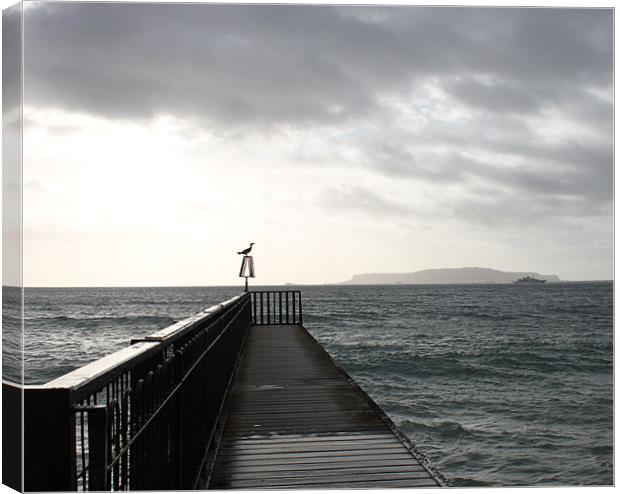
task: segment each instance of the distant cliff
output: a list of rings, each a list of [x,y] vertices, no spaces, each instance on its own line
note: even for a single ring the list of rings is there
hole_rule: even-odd
[[[488,268],[467,267],[461,268],[431,269],[409,273],[372,273],[355,275],[349,280],[341,284],[441,284],[464,283],[510,283],[517,279],[528,275],[540,279],[544,279],[550,282],[557,282],[561,281],[557,275],[544,275],[534,272],[505,272]]]

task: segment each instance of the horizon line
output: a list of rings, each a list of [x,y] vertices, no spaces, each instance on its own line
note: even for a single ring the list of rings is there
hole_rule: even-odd
[[[512,282],[494,282],[490,281],[486,282],[482,281],[478,282],[446,282],[434,283],[430,282],[402,283],[351,283],[346,282],[302,283],[295,283],[267,284],[254,285],[254,287],[277,287],[300,286],[389,286],[441,285],[495,285],[512,284]],[[221,284],[215,285],[35,285],[25,286],[3,284],[2,288],[42,289],[81,288],[185,288],[233,288],[237,287],[243,290],[243,285],[225,285]],[[570,280],[550,281],[549,284],[577,283],[615,282],[615,279],[583,279],[581,280]]]

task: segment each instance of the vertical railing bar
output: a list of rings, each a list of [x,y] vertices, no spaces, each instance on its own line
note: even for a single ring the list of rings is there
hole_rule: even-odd
[[[122,428],[121,433],[122,439],[121,448],[126,447],[128,436],[128,410],[129,396],[126,391],[125,383],[126,379],[125,375],[122,375],[122,381],[124,389],[121,409],[121,420]],[[127,467],[128,453],[126,452],[120,460],[122,463],[120,471],[121,480],[120,483],[120,489],[125,490],[127,483],[128,470]]]
[[[301,292],[297,292],[297,293],[299,296],[299,325],[302,326],[304,325],[304,312],[301,306]]]
[[[122,446],[121,443],[121,437],[122,431],[121,426],[122,422],[121,411],[121,402],[117,399],[112,414],[114,426],[114,431],[113,435],[114,439],[113,455],[111,455],[111,458],[115,458],[118,456]],[[114,486],[114,490],[119,490],[120,486],[120,474],[121,460],[115,462],[112,472],[113,476],[113,480],[110,485]],[[117,384],[117,391],[120,384],[118,380],[114,380]]]
[[[107,409],[103,408],[99,409],[93,409],[88,412],[89,459],[88,490],[106,490],[106,484],[108,457],[108,418]]]
[[[263,292],[260,292],[260,316],[261,314],[260,322],[261,320],[260,324],[262,325],[264,324],[263,313]]]
[[[278,293],[279,297],[279,322],[280,326],[283,322],[282,317],[282,293],[281,291]]]
[[[287,290],[285,293],[285,307],[286,323],[288,326],[289,322],[289,293]]]
[[[87,480],[86,475],[86,462],[85,439],[85,431],[84,420],[85,412],[80,410],[80,429],[81,459],[81,463],[82,471],[80,475],[82,476],[82,480],[83,490],[86,490],[86,484]],[[82,400],[83,405],[86,400]],[[76,469],[77,467],[77,461],[76,463]],[[76,472],[77,475],[77,469]],[[76,481],[77,484],[77,478]]]

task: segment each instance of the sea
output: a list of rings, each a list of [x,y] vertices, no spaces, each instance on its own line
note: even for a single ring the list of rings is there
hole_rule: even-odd
[[[455,486],[537,486],[612,485],[613,473],[613,282],[591,283],[549,283],[542,285],[487,284],[481,285],[307,286],[290,288],[302,289],[305,326]],[[128,345],[131,338],[143,336],[241,292],[237,287],[171,288],[41,288],[25,290],[24,329],[25,383],[43,383]],[[17,364],[19,315],[12,312],[11,304],[18,300],[19,292],[6,286],[3,290],[3,378],[20,381]]]

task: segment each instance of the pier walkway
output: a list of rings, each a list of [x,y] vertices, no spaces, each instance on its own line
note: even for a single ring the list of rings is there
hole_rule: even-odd
[[[352,380],[302,326],[298,325],[251,326],[232,391],[224,429],[214,461],[203,478],[202,488],[224,489],[275,488],[373,488],[396,487],[436,487],[442,485],[441,478],[425,461],[372,400]]]

